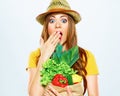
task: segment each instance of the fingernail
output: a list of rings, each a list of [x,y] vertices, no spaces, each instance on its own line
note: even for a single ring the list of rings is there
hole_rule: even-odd
[[[55,32],[60,34],[60,31],[57,31]]]

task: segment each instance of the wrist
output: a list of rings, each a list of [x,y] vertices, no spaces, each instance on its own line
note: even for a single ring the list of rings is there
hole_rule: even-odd
[[[40,57],[38,61],[38,69],[41,70],[42,68],[43,63],[47,60],[48,59],[46,59],[41,56]]]
[[[41,55],[39,59],[40,62],[43,63],[48,60],[48,57],[46,57]]]

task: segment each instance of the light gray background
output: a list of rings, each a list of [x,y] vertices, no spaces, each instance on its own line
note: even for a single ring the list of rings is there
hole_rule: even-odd
[[[1,0],[0,3],[0,96],[27,96],[27,81],[28,75],[25,69],[27,65],[29,53],[39,47],[39,39],[41,31],[42,26],[36,22],[35,17],[40,13],[45,11],[48,4],[50,0]],[[100,74],[99,76],[100,96],[120,96],[119,88],[120,86],[120,75],[119,77],[120,69],[120,46],[118,42],[120,41],[119,37],[120,27],[120,15],[119,11],[120,7],[119,5],[120,1],[118,0],[68,0],[72,8],[80,13],[82,17],[82,20],[77,26],[78,37],[79,45],[91,51],[95,55],[97,63],[99,68]]]

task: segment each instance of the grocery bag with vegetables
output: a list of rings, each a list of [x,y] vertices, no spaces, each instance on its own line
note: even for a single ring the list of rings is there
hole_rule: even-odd
[[[45,63],[44,61],[43,68],[40,72],[40,74],[42,77],[40,81],[41,84],[47,88],[46,86],[49,84],[50,84],[54,85],[56,90],[59,89],[58,91],[61,90],[63,90],[59,92],[63,95],[61,96],[66,96],[66,94],[64,88],[64,87],[69,86],[70,86],[72,90],[73,88],[73,93],[77,95],[73,95],[76,96],[83,96],[83,90],[82,92],[78,91],[81,90],[82,89],[81,85],[82,77],[78,75],[77,76],[77,71],[72,68],[71,69],[72,65],[81,57],[79,57],[78,46],[75,46],[70,49],[66,51],[62,51],[62,45],[58,44],[55,51],[51,57],[52,58],[48,59]],[[74,88],[75,87],[77,88]],[[78,89],[79,87],[79,90]]]

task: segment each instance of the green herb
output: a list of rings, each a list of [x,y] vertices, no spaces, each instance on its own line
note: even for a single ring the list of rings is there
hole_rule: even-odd
[[[53,77],[57,74],[63,74],[63,76],[68,77],[66,76],[74,74],[78,71],[73,70],[68,64],[62,62],[59,64],[57,64],[54,60],[50,59],[48,59],[43,65],[43,70],[40,72],[42,77],[40,82],[41,82],[42,85],[46,85],[52,81]]]
[[[63,47],[62,45],[58,44],[55,51],[52,56],[51,59],[49,59],[43,64],[43,68],[41,72],[40,73],[42,77],[40,81],[42,85],[46,85],[51,82],[55,75],[57,74],[61,74],[67,78],[69,82],[67,83],[71,84],[73,83],[72,81],[72,77],[70,77],[78,71],[72,69],[71,66],[79,59],[79,55],[78,46],[75,46],[68,50],[69,51],[64,51],[64,52],[62,51]]]

